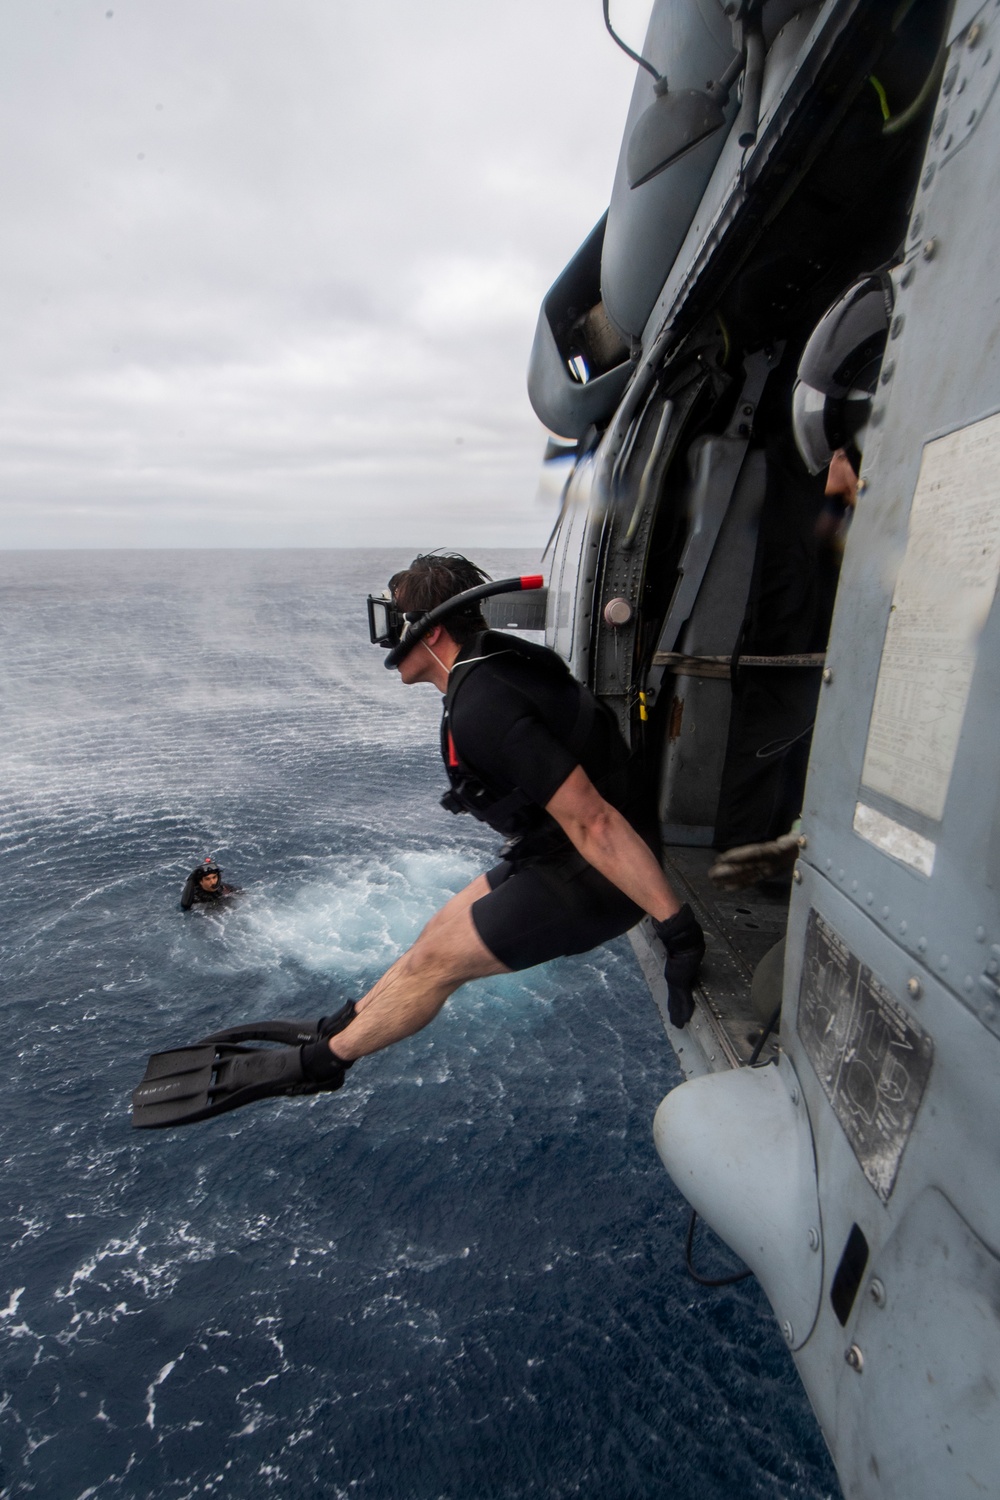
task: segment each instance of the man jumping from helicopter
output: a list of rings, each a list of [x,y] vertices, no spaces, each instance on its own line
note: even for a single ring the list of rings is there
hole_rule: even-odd
[[[388,595],[368,600],[372,640],[390,649],[386,664],[397,668],[403,684],[429,683],[444,695],[441,747],[450,786],[442,801],[450,811],[471,813],[506,837],[498,863],[470,883],[433,916],[414,943],[363,997],[315,1023],[264,1022],[217,1032],[192,1048],[154,1055],[133,1100],[133,1123],[139,1127],[182,1124],[233,1109],[258,1098],[338,1089],[355,1061],[411,1035],[432,1021],[453,991],[471,980],[529,968],[559,956],[583,952],[624,933],[647,913],[664,947],[671,1021],[682,1027],[693,1013],[692,987],[704,952],[704,936],[689,907],[678,902],[657,859],[623,738],[611,711],[571,676],[563,660],[547,648],[487,629],[479,601],[499,588],[463,556],[422,555],[390,580]],[[283,1042],[278,1048],[245,1048],[244,1042]]]

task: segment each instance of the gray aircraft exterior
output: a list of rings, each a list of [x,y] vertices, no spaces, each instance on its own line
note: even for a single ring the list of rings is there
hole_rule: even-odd
[[[709,948],[695,1021],[672,1038],[687,1079],[662,1102],[653,1129],[663,1163],[695,1209],[758,1275],[789,1345],[849,1497],[926,1500],[1000,1496],[1000,612],[996,598],[1000,558],[1000,0],[834,0],[804,6],[800,0],[655,0],[608,211],[544,299],[531,358],[528,390],[568,473],[549,558],[547,638],[615,709],[655,773],[668,866],[708,928]],[[892,311],[864,443],[860,488],[842,562],[815,541],[824,492],[793,451],[790,404],[799,358],[818,320],[848,284],[870,271],[885,277]],[[706,879],[714,848],[775,837],[799,796],[802,842],[790,886],[721,894]],[[636,947],[655,994],[663,1000],[656,938],[641,929]],[[779,1045],[761,1035],[773,1002],[780,1003]],[[834,613],[827,643],[823,589]]]

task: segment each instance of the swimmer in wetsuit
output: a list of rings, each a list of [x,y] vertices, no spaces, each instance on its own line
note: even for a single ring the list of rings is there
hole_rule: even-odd
[[[446,696],[441,743],[450,786],[442,801],[451,811],[473,813],[507,838],[498,863],[469,884],[432,917],[417,939],[364,996],[319,1022],[264,1021],[218,1031],[194,1046],[152,1055],[144,1080],[133,1093],[133,1124],[142,1129],[178,1125],[221,1113],[260,1098],[338,1089],[354,1062],[426,1027],[455,990],[471,980],[528,968],[559,956],[585,951],[625,932],[647,913],[665,949],[670,1020],[683,1027],[693,1014],[692,988],[704,951],[704,936],[689,907],[678,902],[647,839],[629,774],[628,753],[614,717],[570,672],[554,651],[488,630],[478,600],[499,589],[464,557],[422,556],[390,580],[390,596],[368,602],[373,641],[391,647],[387,660],[405,684],[429,683]],[[530,586],[541,580],[509,580],[502,588]],[[278,1042],[279,1047],[246,1048],[246,1042]],[[383,634],[376,629],[376,608],[387,623]]]
[[[206,859],[203,864],[195,868],[188,877],[183,890],[180,903],[182,910],[186,911],[196,904],[216,905],[238,893],[238,888],[222,883],[221,870],[212,860]]]

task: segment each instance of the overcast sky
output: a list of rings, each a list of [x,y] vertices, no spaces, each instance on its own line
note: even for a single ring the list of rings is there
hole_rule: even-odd
[[[367,0],[5,0],[0,17],[0,190],[4,207],[0,269],[0,547],[442,545],[533,545],[546,538],[554,513],[536,494],[545,436],[525,397],[525,370],[540,299],[606,207],[635,68],[605,34],[599,0]],[[649,0],[613,0],[613,18],[632,45],[642,44]]]

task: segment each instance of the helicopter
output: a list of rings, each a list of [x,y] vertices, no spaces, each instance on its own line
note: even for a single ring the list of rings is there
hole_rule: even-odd
[[[988,206],[1000,200],[1000,0],[655,0],[641,51],[621,41],[605,0],[607,30],[637,63],[635,84],[608,209],[543,299],[527,372],[530,401],[547,430],[561,498],[547,553],[546,639],[614,711],[656,789],[665,867],[706,928],[708,950],[694,1020],[681,1031],[668,1022],[658,940],[645,922],[632,938],[685,1078],[660,1104],[652,1130],[663,1164],[696,1212],[757,1275],[784,1336],[849,1497],[915,1500],[1000,1495],[1000,823],[997,711],[1000,669],[1000,260]],[[802,439],[809,422],[857,466],[846,503]],[[856,360],[817,374],[838,329]],[[875,319],[851,342],[849,319],[863,298]],[[851,405],[861,423],[831,430]]]

